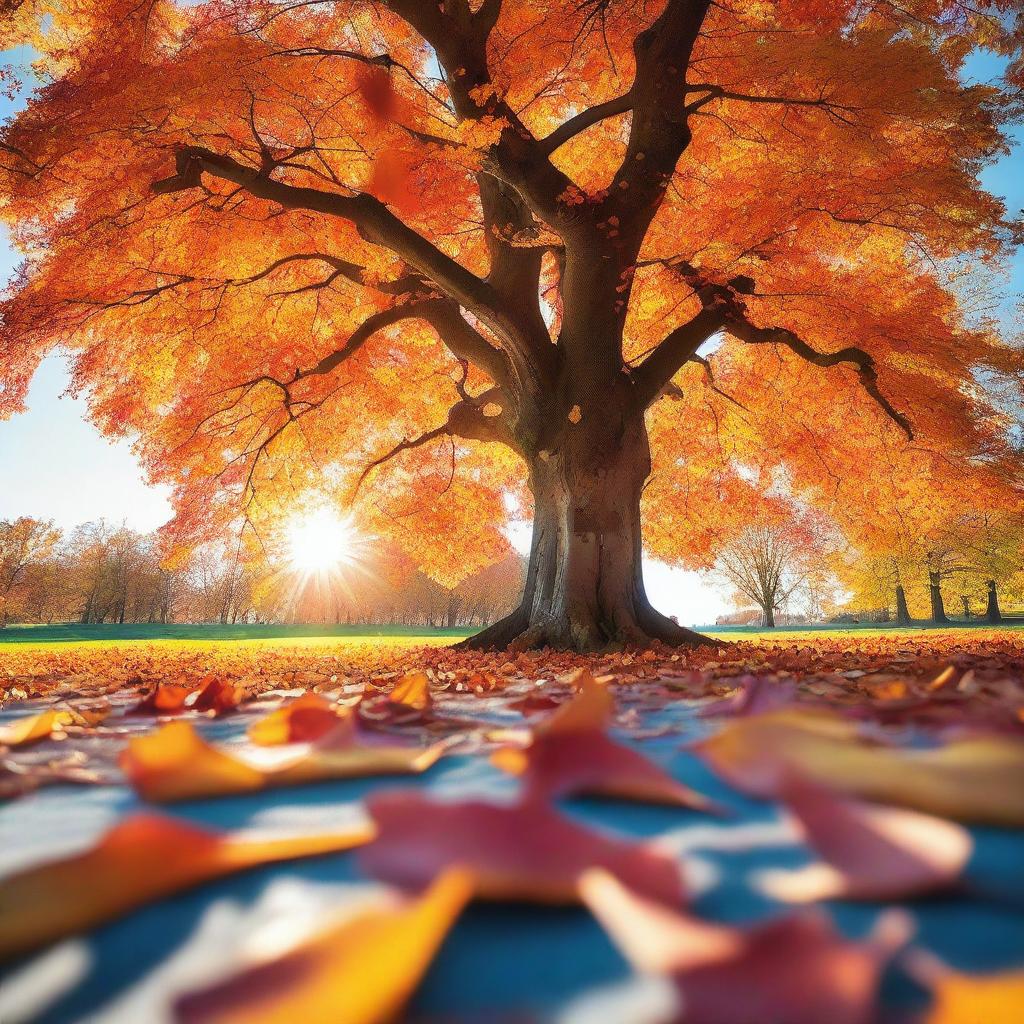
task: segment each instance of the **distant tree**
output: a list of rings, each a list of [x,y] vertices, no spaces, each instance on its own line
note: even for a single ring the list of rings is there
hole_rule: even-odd
[[[60,532],[51,521],[38,520],[30,517],[21,517],[12,521],[8,520],[0,521],[0,627],[6,625],[18,607],[16,600],[19,590],[23,589],[31,570],[51,556],[61,537]]]
[[[775,627],[775,612],[791,598],[815,570],[823,554],[815,545],[814,529],[804,521],[767,523],[749,528],[723,548],[719,557],[718,570],[740,593],[761,608],[763,625],[768,628]]]

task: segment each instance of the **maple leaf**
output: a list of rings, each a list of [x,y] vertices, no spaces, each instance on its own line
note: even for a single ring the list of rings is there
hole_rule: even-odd
[[[973,853],[974,843],[967,829],[945,820],[905,809],[870,805],[842,800],[819,787],[793,776],[787,780],[782,795],[807,843],[825,859],[794,871],[768,870],[757,873],[760,887],[775,899],[787,902],[808,902],[830,899],[902,899],[956,886]]]

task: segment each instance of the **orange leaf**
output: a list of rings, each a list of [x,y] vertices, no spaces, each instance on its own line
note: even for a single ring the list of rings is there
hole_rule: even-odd
[[[922,1020],[924,1024],[1013,1024],[1024,1019],[1024,971],[1015,970],[979,975],[967,975],[954,970],[924,950],[912,950],[905,959],[911,974],[924,985],[932,990],[933,1004]]]
[[[290,702],[249,726],[247,734],[251,741],[260,745],[275,745],[300,742],[315,742],[339,726],[348,716],[339,706],[314,693],[308,693]]]
[[[208,989],[187,995],[176,1002],[177,1019],[188,1024],[291,1024],[295,1021],[341,1020],[347,1024],[376,1024],[397,1019],[473,891],[472,877],[455,868],[440,876],[420,898],[363,911],[276,959],[260,963]]]
[[[431,705],[432,700],[429,686],[430,680],[425,673],[417,671],[405,674],[397,680],[388,697],[389,702],[403,705],[421,711],[427,710]]]
[[[62,732],[62,726],[74,723],[74,716],[66,710],[50,710],[22,717],[7,725],[0,727],[0,745],[13,746],[20,746],[48,738],[55,732]]]
[[[189,722],[172,722],[153,734],[131,739],[121,756],[120,763],[131,784],[145,799],[161,802],[248,793],[274,787],[364,776],[419,773],[440,758],[443,748],[440,744],[429,748],[385,747],[314,748],[292,760],[265,768],[254,765],[233,754],[206,743]]]
[[[360,845],[372,838],[372,829],[360,828],[341,833],[258,840],[249,840],[202,829],[172,818],[150,814],[138,814],[116,825],[89,851],[22,871],[0,880],[0,914],[6,924],[0,934],[0,959],[8,958],[45,945],[66,936],[88,930],[144,904],[214,878],[262,864],[341,851]]]

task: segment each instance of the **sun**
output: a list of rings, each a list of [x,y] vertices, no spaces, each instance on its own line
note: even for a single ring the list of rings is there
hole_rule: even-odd
[[[286,528],[288,558],[294,571],[307,575],[320,572],[327,572],[356,561],[362,540],[350,517],[340,516],[330,507],[323,507],[291,519]]]

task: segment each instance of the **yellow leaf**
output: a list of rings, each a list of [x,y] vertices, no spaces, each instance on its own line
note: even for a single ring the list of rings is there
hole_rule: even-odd
[[[0,745],[13,746],[25,745],[49,737],[55,732],[61,731],[61,726],[74,723],[74,717],[70,712],[49,710],[32,715],[22,717],[5,726],[0,726]]]
[[[418,773],[432,765],[443,752],[441,744],[429,748],[358,746],[320,749],[315,747],[294,759],[272,767],[262,768],[205,742],[189,722],[177,721],[152,734],[131,739],[121,757],[121,766],[133,787],[147,800],[163,802],[248,793],[274,787],[365,776]]]
[[[1024,746],[1017,740],[991,736],[955,741],[934,749],[900,749],[867,745],[858,738],[855,726],[837,716],[794,710],[783,711],[737,719],[696,747],[717,771],[740,788],[766,796],[774,795],[787,768],[794,769],[813,780],[842,793],[906,807],[957,820],[1009,826],[1024,826]]]
[[[377,1024],[397,1019],[472,893],[473,877],[458,868],[443,873],[419,899],[363,912],[275,959],[261,963],[207,990],[185,996],[177,1003],[178,1018],[193,1024],[293,1024],[297,1021],[335,1021],[347,1024]]]

